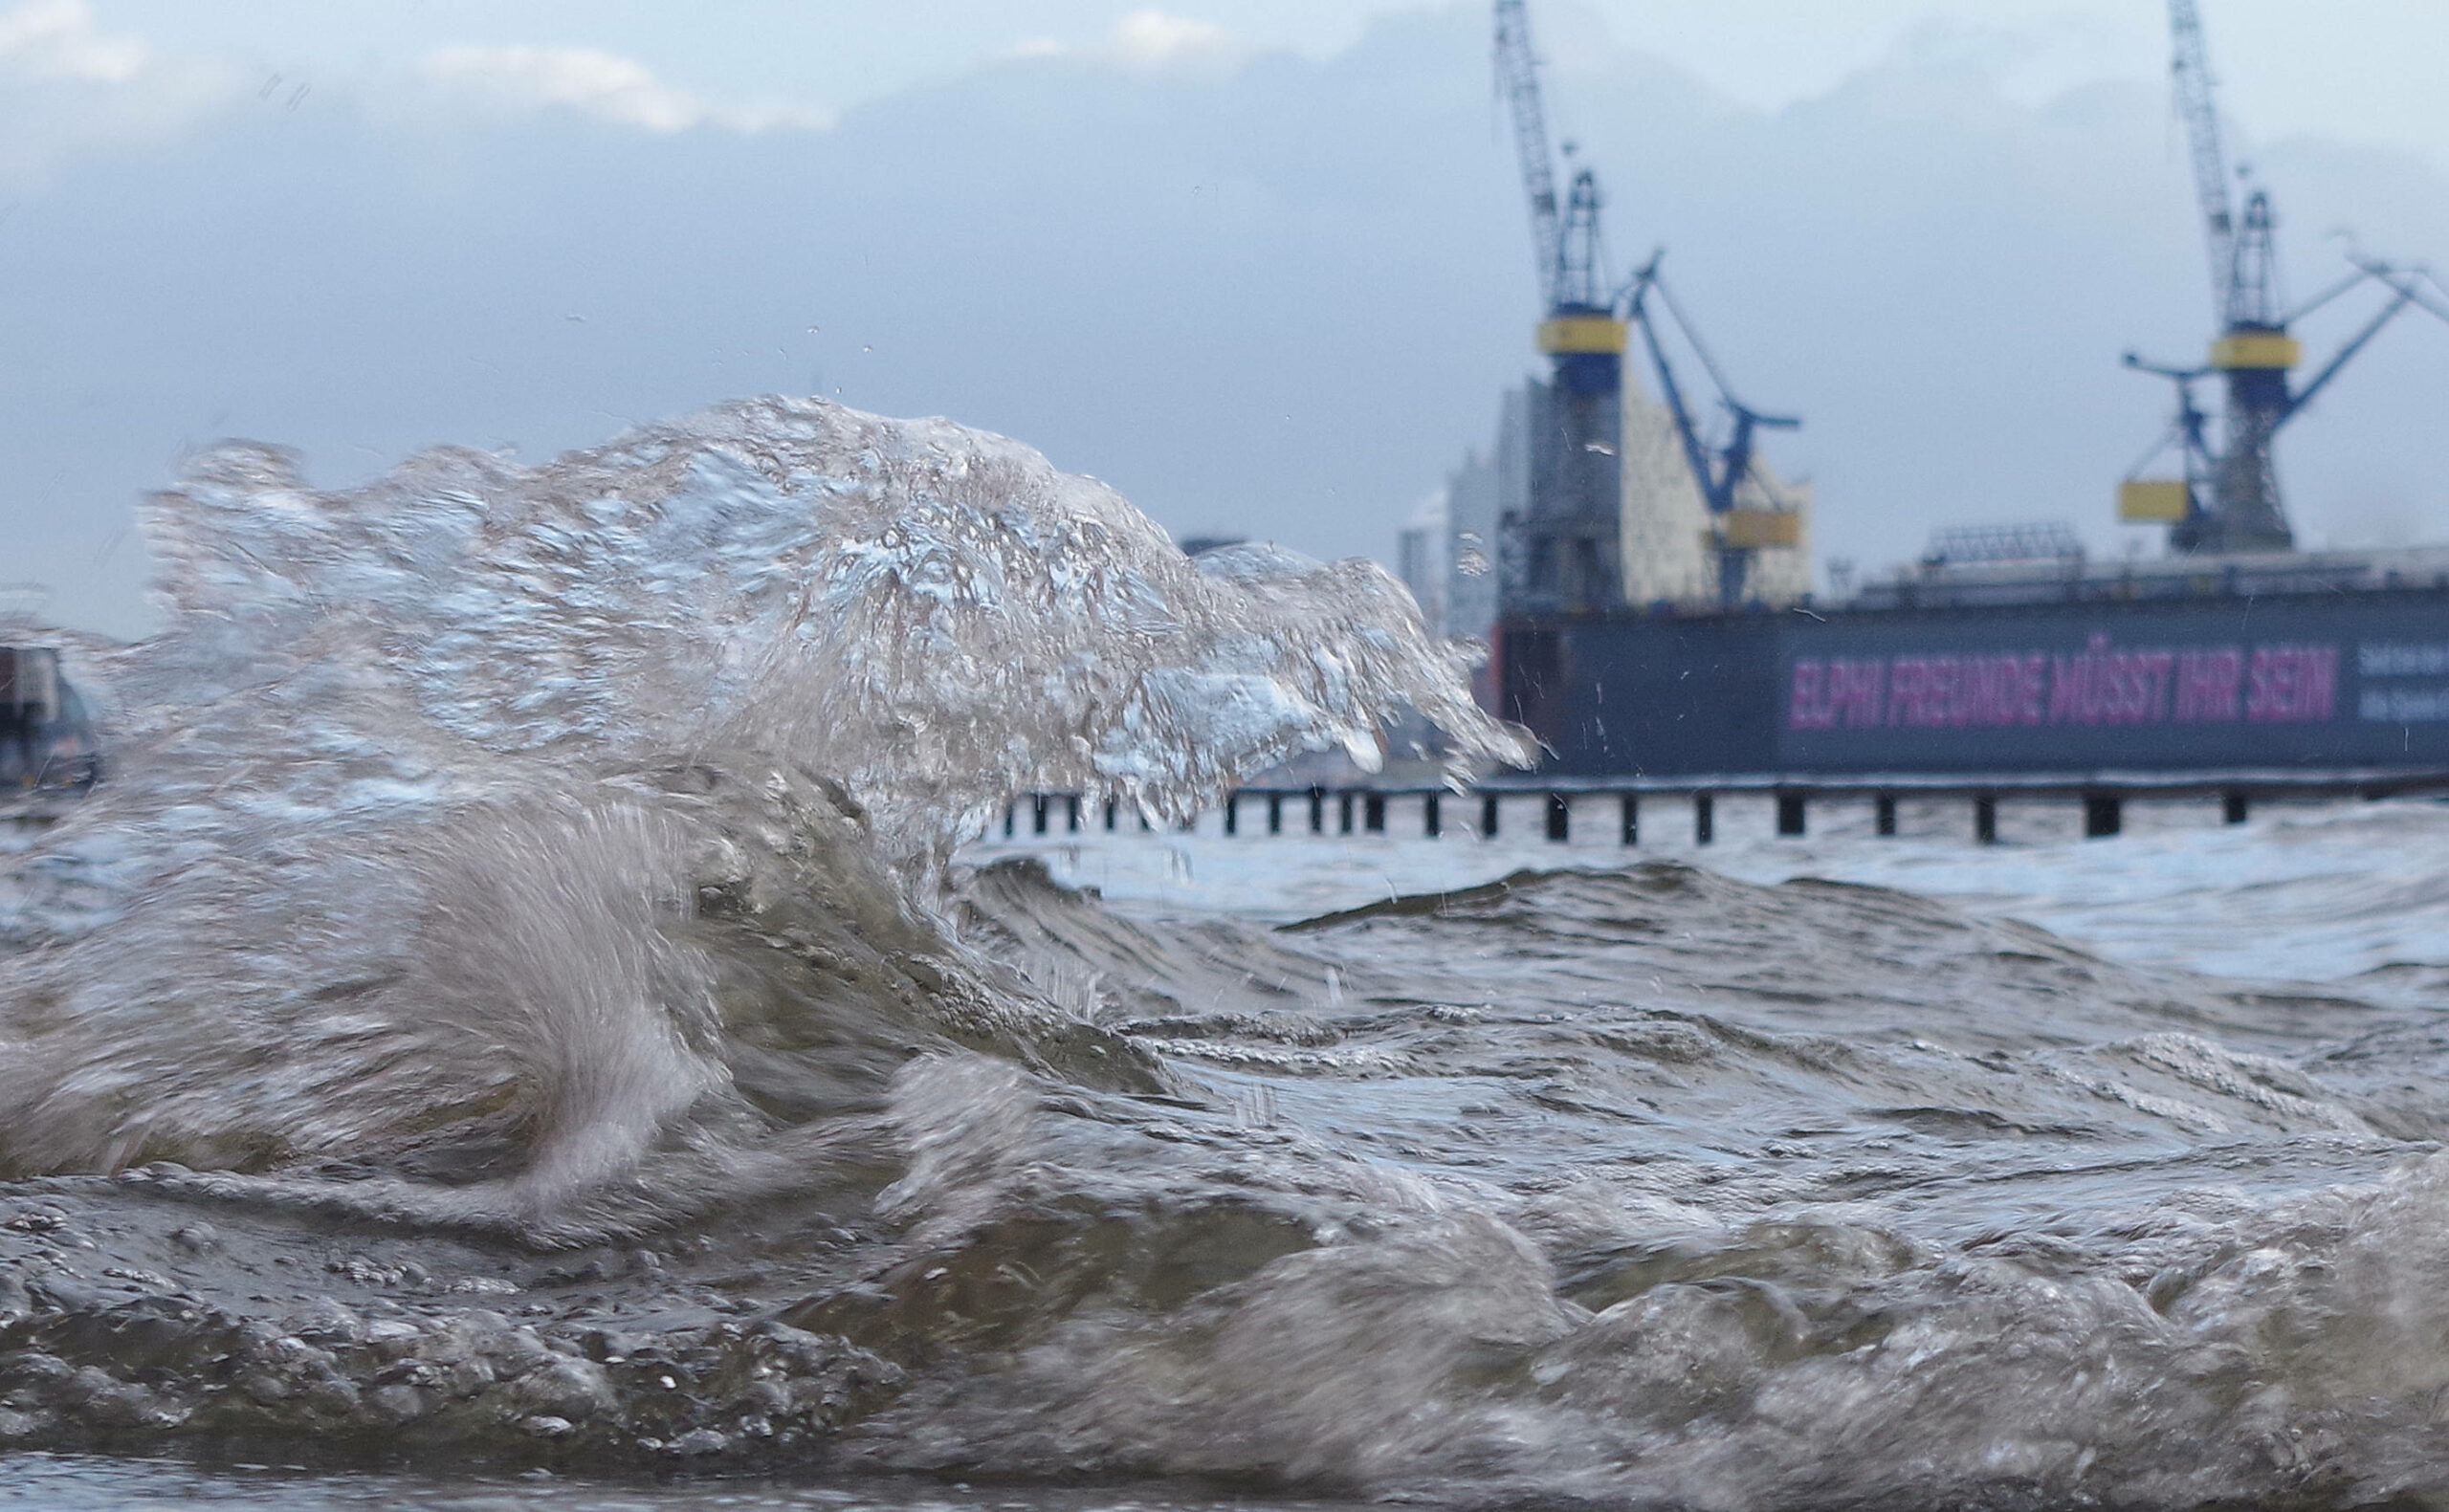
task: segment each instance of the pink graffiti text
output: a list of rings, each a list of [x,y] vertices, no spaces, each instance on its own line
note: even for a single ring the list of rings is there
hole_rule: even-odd
[[[1800,658],[1791,664],[1787,727],[1799,731],[1886,728],[1997,729],[2035,726],[2120,726],[2156,723],[2314,722],[2335,717],[2337,646],[2317,645],[2176,648],[2114,646],[2106,635],[2094,635],[2081,651],[1909,652],[1884,658]]]

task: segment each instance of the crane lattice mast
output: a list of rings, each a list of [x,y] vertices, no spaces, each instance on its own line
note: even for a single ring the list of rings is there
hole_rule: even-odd
[[[1562,226],[1544,110],[1530,36],[1525,0],[1497,0],[1495,11],[1495,58],[1498,85],[1510,107],[1522,180],[1528,200],[1543,300],[1553,304],[1558,296],[1563,248]]]
[[[2231,303],[2235,286],[2235,222],[2228,166],[2217,119],[2204,31],[2195,0],[2169,0],[2173,48],[2173,81],[2177,108],[2188,135],[2196,194],[2205,224],[2211,279],[2217,317],[2224,325],[2239,318]]]

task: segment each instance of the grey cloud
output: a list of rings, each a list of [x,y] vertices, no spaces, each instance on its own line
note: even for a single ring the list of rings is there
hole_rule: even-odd
[[[204,60],[164,56],[138,38],[105,31],[84,0],[29,0],[0,13],[0,188],[24,191],[41,188],[72,163],[97,153],[156,148],[230,102],[241,85],[232,71]]]
[[[709,126],[747,133],[777,129],[825,129],[834,122],[833,113],[806,106],[729,104],[711,101],[667,84],[636,59],[592,48],[524,45],[456,45],[429,51],[412,71],[417,80],[463,101],[512,112],[559,108],[648,131],[668,132]]]

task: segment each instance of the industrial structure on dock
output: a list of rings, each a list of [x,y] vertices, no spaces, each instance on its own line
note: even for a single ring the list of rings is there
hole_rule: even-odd
[[[2174,478],[2129,477],[2119,490],[2119,517],[2129,523],[2166,523],[2171,552],[2180,555],[2287,552],[2295,547],[2272,450],[2276,438],[2382,329],[2411,305],[2449,318],[2429,272],[2350,252],[2349,273],[2292,310],[2283,308],[2273,205],[2267,189],[2251,186],[2239,206],[2236,189],[2243,175],[2232,172],[2216,106],[2207,42],[2195,0],[2170,0],[2175,99],[2187,134],[2198,209],[2203,221],[2217,330],[2202,364],[2153,363],[2129,351],[2127,366],[2172,380],[2179,398],[2174,422],[2145,466],[2169,449],[2177,451],[2183,471]],[[2369,283],[2386,288],[2392,296],[2304,383],[2290,383],[2305,352],[2291,329],[2298,321]],[[2214,440],[2208,416],[2195,401],[2194,383],[2217,378],[2224,398],[2220,435]]]
[[[1595,168],[1577,164],[1570,142],[1561,155],[1572,176],[1561,193],[1524,0],[1496,0],[1495,53],[1499,86],[1509,107],[1528,207],[1543,312],[1535,336],[1549,371],[1503,396],[1493,450],[1470,456],[1448,480],[1443,519],[1423,522],[1405,543],[1407,574],[1456,631],[1483,634],[1510,613],[1586,618],[1625,609],[1790,604],[1810,592],[1809,487],[1778,478],[1754,449],[1760,430],[1794,427],[1796,419],[1755,411],[1735,399],[1664,278],[1662,254],[1619,282],[1606,255],[1603,191]],[[1726,423],[1722,435],[1690,401],[1680,354],[1714,387]],[[1657,395],[1625,377],[1628,358],[1646,367]],[[1428,551],[1425,535],[1442,527],[1446,549]]]
[[[2165,438],[2118,487],[2120,518],[2167,527],[2167,558],[2094,562],[2065,527],[1985,526],[1949,532],[1896,576],[1813,599],[1809,486],[1782,479],[1757,452],[1760,434],[1799,423],[1742,404],[1667,286],[1660,254],[1620,280],[1610,271],[1597,169],[1551,147],[1524,0],[1494,0],[1496,74],[1519,151],[1543,307],[1535,340],[1547,370],[1503,396],[1495,445],[1453,471],[1442,506],[1405,540],[1404,573],[1451,633],[1485,636],[1492,649],[1481,691],[1492,710],[1530,728],[1550,754],[1538,780],[1771,788],[1782,794],[1927,786],[2100,795],[2190,783],[2228,793],[2239,815],[2250,791],[2449,786],[2449,551],[2297,552],[2272,451],[2278,436],[2399,313],[2416,307],[2449,320],[2449,296],[2423,268],[2355,254],[2341,278],[2295,308],[2282,306],[2270,193],[2232,171],[2216,111],[2202,22],[2194,0],[2169,0],[2175,88],[2207,240],[2217,327],[2202,363],[2126,362],[2174,383],[2178,406]],[[2303,383],[2296,322],[2363,289],[2384,300]],[[2206,381],[2218,387],[2217,416],[2196,402]]]

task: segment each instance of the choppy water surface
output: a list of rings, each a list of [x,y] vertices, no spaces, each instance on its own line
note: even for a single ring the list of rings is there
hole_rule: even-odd
[[[200,1476],[201,1494],[345,1506],[356,1489],[439,1505],[817,1504],[928,1475],[1040,1507],[1176,1504],[1129,1489],[1159,1477],[1295,1496],[1689,1507],[2352,1505],[2449,1495],[2449,1305],[2437,810],[2418,804],[2268,813],[2239,832],[2171,817],[2091,847],[2033,828],[1991,853],[1935,835],[1882,848],[1835,814],[1800,847],[1744,838],[1696,857],[1656,817],[1637,861],[1609,844],[1188,836],[1169,827],[1248,771],[1302,746],[1350,745],[1408,702],[1482,757],[1508,751],[1381,573],[1250,550],[1189,565],[1118,498],[997,439],[802,403],[739,405],[536,469],[445,452],[352,494],[315,493],[270,451],[216,452],[153,511],[173,621],[156,643],[96,660],[131,733],[121,782],[6,858],[0,921],[0,1441],[65,1498]],[[1155,828],[955,853],[1028,784],[1111,794]],[[31,1450],[374,1467],[303,1481]]]
[[[1194,1488],[1141,1484],[1121,1488],[977,1486],[959,1481],[859,1479],[813,1483],[791,1478],[742,1476],[616,1480],[563,1477],[539,1469],[498,1475],[431,1475],[409,1471],[316,1471],[301,1465],[190,1461],[29,1451],[11,1456],[0,1482],[0,1504],[54,1512],[147,1512],[156,1508],[244,1506],[262,1512],[337,1512],[413,1506],[427,1512],[1346,1512],[1344,1505],[1313,1500],[1234,1497]]]
[[[2124,835],[2109,843],[2083,841],[2080,805],[2071,800],[2006,800],[1999,808],[2000,845],[1974,845],[1969,801],[1931,800],[1902,802],[1898,838],[1875,838],[1868,799],[1824,798],[1811,805],[1809,839],[1776,837],[1773,802],[1762,796],[1716,795],[1716,844],[1695,845],[1688,798],[1652,795],[1639,808],[1639,846],[1624,847],[1615,795],[1578,798],[1566,844],[1544,839],[1544,796],[1507,796],[1493,839],[1456,829],[1458,804],[1445,800],[1444,839],[1424,839],[1417,797],[1390,799],[1385,832],[1311,836],[1303,804],[1287,805],[1284,834],[1266,835],[1261,799],[1244,798],[1241,833],[1225,837],[1220,811],[1201,816],[1193,831],[1144,832],[1128,823],[1111,837],[1095,822],[1067,833],[1058,809],[1048,836],[994,834],[973,851],[977,857],[1037,856],[1064,882],[1142,913],[1224,911],[1276,924],[1401,894],[1455,890],[1523,870],[1619,866],[1639,859],[1672,859],[1762,884],[1812,877],[1908,889],[1990,916],[2035,922],[2116,960],[2230,976],[2336,980],[2449,957],[2449,802],[2425,800],[2261,804],[2248,824],[2225,825],[2216,798],[2129,803]]]

